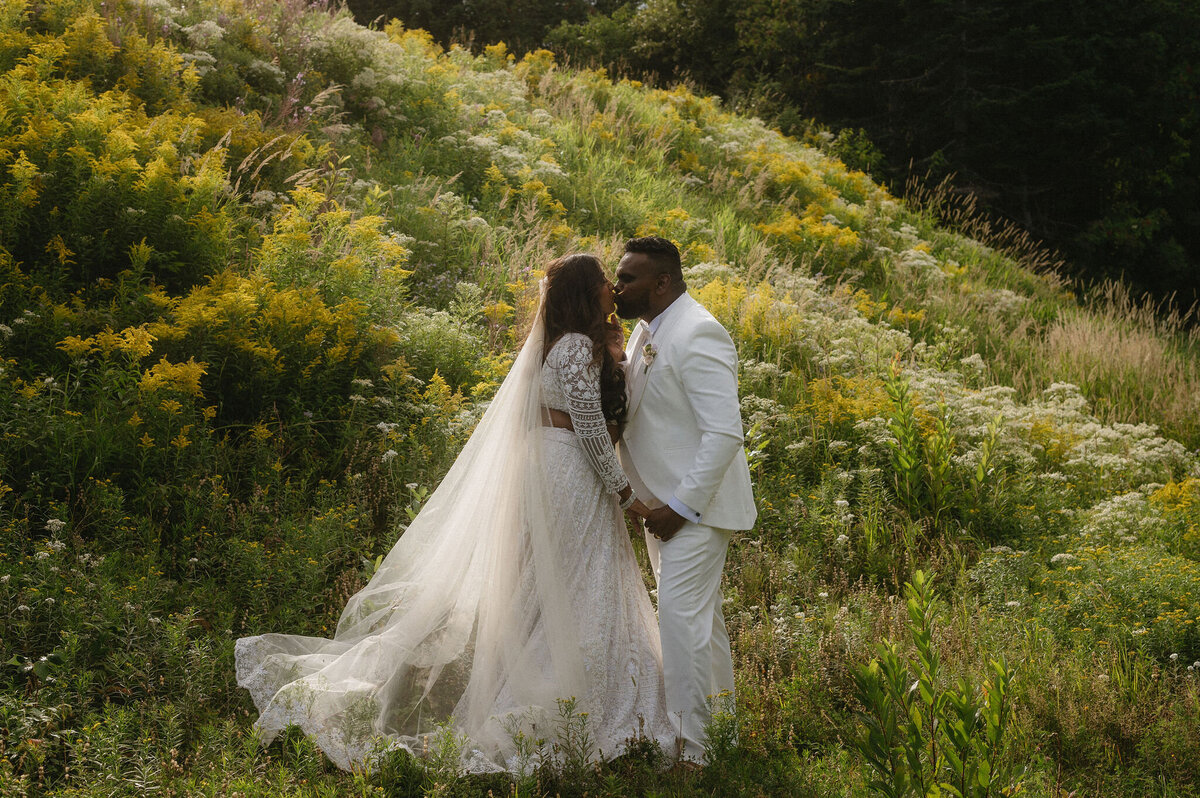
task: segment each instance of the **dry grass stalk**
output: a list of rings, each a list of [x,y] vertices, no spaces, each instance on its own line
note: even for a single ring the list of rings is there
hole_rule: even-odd
[[[1032,236],[1029,232],[1008,219],[992,218],[979,208],[976,194],[957,190],[952,186],[953,174],[931,187],[921,177],[911,175],[905,185],[904,199],[911,206],[931,214],[944,226],[976,240],[1012,258],[1036,273],[1044,275],[1058,275],[1066,264],[1063,257]]]
[[[1194,325],[1195,307],[1184,313],[1147,298],[1134,298],[1123,283],[1108,281],[1094,288],[1081,307],[1063,312],[1046,327],[1037,346],[1039,350],[1020,374],[1020,388],[1037,390],[1054,381],[1070,381],[1080,386],[1095,401],[1095,411],[1104,421],[1131,423],[1150,420],[1161,424],[1168,433],[1192,437],[1200,417],[1200,362],[1195,357],[1200,348],[1200,329]],[[1157,418],[1146,419],[1146,408],[1155,408]]]

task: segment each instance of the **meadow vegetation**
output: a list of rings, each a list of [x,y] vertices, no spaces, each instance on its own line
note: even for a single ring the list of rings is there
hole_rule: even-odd
[[[960,795],[1194,795],[1200,749],[1200,502],[1197,342],[1184,322],[1139,305],[1120,287],[1078,298],[1037,252],[982,229],[950,230],[831,157],[683,88],[663,89],[558,65],[546,51],[516,58],[498,44],[475,56],[394,21],[372,31],[340,11],[293,1],[0,0],[0,795],[461,795],[924,794],[934,787]],[[718,700],[703,774],[665,774],[662,753],[645,744],[597,768],[578,755],[587,721],[567,705],[547,764],[517,776],[461,776],[451,728],[419,759],[396,752],[355,773],[339,772],[295,732],[261,749],[251,730],[255,708],[233,682],[233,640],[268,631],[324,635],[449,467],[519,348],[542,267],[564,251],[592,251],[614,264],[626,236],[662,234],[680,245],[690,289],[730,330],[739,348],[742,407],[761,520],[732,541],[725,586],[738,683],[736,710]]]

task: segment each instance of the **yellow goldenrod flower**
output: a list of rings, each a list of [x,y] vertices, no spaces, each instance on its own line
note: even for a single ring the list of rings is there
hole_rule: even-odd
[[[164,355],[158,363],[144,372],[138,387],[147,393],[162,389],[175,391],[186,395],[200,396],[202,392],[200,381],[208,365],[205,361],[197,363],[191,356],[186,363],[171,364]]]
[[[65,352],[73,358],[80,358],[92,352],[96,347],[94,340],[90,337],[85,339],[78,336],[69,336],[57,344],[57,348]]]

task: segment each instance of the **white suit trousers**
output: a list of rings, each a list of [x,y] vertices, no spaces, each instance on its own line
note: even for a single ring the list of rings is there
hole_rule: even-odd
[[[658,609],[668,713],[680,739],[682,758],[699,762],[704,756],[705,727],[710,718],[707,699],[724,691],[734,692],[734,676],[729,639],[724,622],[720,584],[730,537],[730,532],[691,522],[685,524],[670,541],[663,543],[647,533],[646,538],[650,561],[658,587]]]

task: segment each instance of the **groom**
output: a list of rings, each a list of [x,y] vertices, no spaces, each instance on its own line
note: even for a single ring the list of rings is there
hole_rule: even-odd
[[[731,531],[749,529],[757,518],[744,448],[737,381],[737,353],[727,330],[686,292],[678,249],[665,238],[649,237],[628,240],[616,273],[616,306],[619,317],[639,320],[626,346],[628,413],[619,455],[635,493],[653,510],[646,520],[648,550],[657,585],[667,709],[677,724],[681,758],[695,762],[703,759],[704,727],[710,718],[705,699],[734,688],[732,659],[722,611],[720,583]]]

